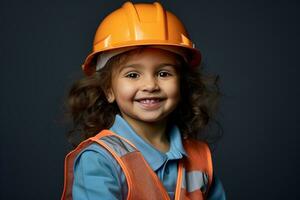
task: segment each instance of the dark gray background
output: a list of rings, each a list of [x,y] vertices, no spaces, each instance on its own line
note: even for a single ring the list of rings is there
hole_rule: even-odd
[[[229,199],[300,199],[298,190],[299,168],[299,92],[299,20],[299,4],[294,1],[266,1],[262,0],[248,1],[230,0],[226,1],[202,0],[197,1],[179,0],[173,1],[162,1],[164,6],[183,20],[193,40],[202,51],[207,70],[221,75],[221,88],[226,95],[223,99],[220,115],[220,120],[224,129],[224,135],[214,154],[215,171],[223,183]],[[70,149],[64,134],[69,129],[63,122],[63,100],[71,83],[81,76],[80,65],[90,51],[95,30],[104,16],[122,5],[123,1],[90,0],[48,1],[43,0],[25,1],[2,1],[0,3],[1,53],[1,99],[0,103],[1,123],[1,154],[0,177],[1,199],[59,199],[62,190],[63,178],[63,158]]]

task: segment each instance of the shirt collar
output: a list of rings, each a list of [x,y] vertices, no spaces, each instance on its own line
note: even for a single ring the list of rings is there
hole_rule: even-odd
[[[145,159],[149,164],[151,168],[155,171],[163,165],[166,160],[172,160],[179,159],[183,157],[183,155],[187,155],[184,149],[182,144],[180,132],[177,126],[174,125],[170,127],[168,132],[170,140],[170,150],[166,153],[161,152],[155,148],[150,144],[140,137],[132,128],[125,119],[123,119],[120,115],[116,115],[114,123],[110,129],[111,131],[128,140],[134,144],[137,149],[141,152]]]

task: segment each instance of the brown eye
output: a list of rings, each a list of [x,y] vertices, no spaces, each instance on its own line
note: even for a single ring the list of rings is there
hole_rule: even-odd
[[[139,76],[139,74],[134,72],[131,72],[127,74],[126,75],[125,77],[132,79],[138,78]]]
[[[158,74],[159,77],[167,77],[172,75],[168,72],[166,71],[160,71]]]

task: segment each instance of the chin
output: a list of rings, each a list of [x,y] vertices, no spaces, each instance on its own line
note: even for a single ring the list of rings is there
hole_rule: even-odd
[[[142,115],[144,116],[139,116],[136,118],[140,121],[142,121],[148,123],[155,123],[163,121],[166,117],[165,115]]]

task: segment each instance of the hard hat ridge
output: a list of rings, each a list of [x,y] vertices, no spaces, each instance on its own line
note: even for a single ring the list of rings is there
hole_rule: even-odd
[[[130,2],[126,2],[123,6],[124,10],[128,16],[128,21],[132,22],[133,23],[129,23],[131,34],[130,35],[134,37],[131,39],[138,40],[143,40],[146,38],[156,39],[160,40],[162,39],[167,40],[168,38],[167,30],[166,15],[165,11],[162,6],[158,3],[156,2],[152,4],[155,6],[154,10],[152,5],[151,4],[143,6],[143,10],[139,9],[135,9],[137,8]],[[161,30],[156,32],[150,31],[152,29]],[[155,11],[146,11],[151,9]],[[141,30],[145,30],[146,31],[141,31]],[[136,6],[138,5],[137,3]]]

